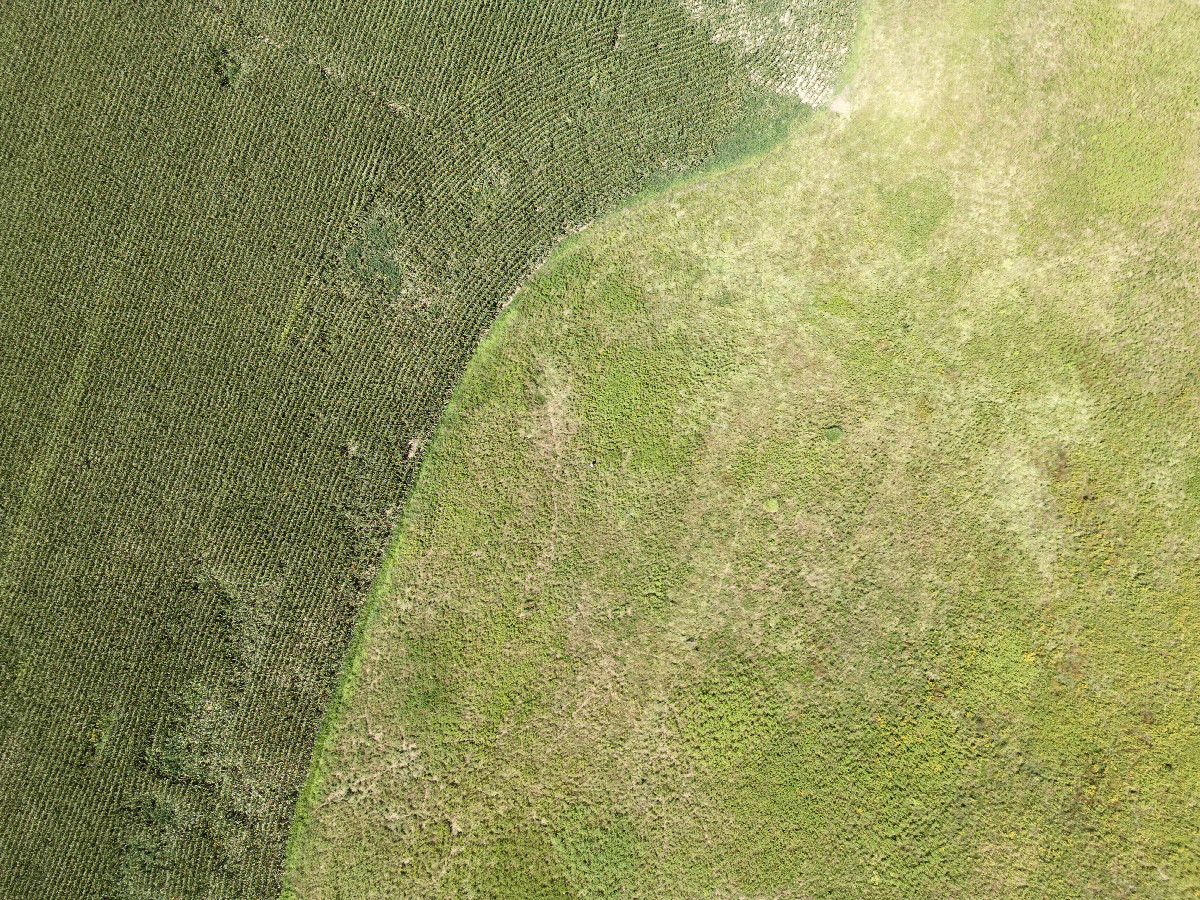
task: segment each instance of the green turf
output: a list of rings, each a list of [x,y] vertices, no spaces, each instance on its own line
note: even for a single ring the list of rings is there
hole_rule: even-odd
[[[437,417],[478,338],[513,291],[559,239],[636,193],[764,136],[783,135],[798,106],[754,85],[745,59],[672,0],[274,2],[14,3],[0,9],[0,543],[0,894],[7,898],[252,898],[276,894],[292,810],[353,624]],[[835,5],[825,18],[845,31],[848,7]]]
[[[1200,721],[1197,717],[1200,481],[1195,350],[1200,344],[1200,7],[1180,2],[876,0],[869,8],[856,74],[841,100],[774,151],[726,173],[706,175],[611,217],[565,245],[501,318],[473,361],[432,443],[362,634],[355,674],[313,777],[289,857],[290,896],[312,900],[377,897],[1036,898],[1200,897]]]

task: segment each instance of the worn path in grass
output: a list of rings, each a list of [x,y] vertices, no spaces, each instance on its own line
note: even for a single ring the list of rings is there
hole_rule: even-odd
[[[1200,325],[1200,7],[1178,2],[880,0],[872,5],[857,74],[842,99],[754,163],[698,180],[614,216],[566,245],[501,318],[458,389],[417,482],[291,848],[288,884],[304,900],[361,897],[1160,897],[1200,897],[1200,727],[1195,673],[1200,670],[1200,391],[1195,364]]]
[[[477,340],[518,285],[562,236],[637,193],[760,137],[799,112],[801,96],[782,97],[755,83],[745,57],[675,0],[448,0],[81,3],[13,1],[0,5],[0,894],[6,898],[248,898],[277,896],[292,811],[351,631],[434,425]],[[854,21],[852,4],[817,5],[804,21],[834,47],[845,44]]]

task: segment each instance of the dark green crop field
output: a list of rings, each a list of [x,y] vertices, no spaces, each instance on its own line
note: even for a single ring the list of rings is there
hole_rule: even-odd
[[[7,898],[250,898],[276,895],[292,810],[356,615],[449,389],[496,312],[557,240],[628,197],[711,159],[777,136],[803,107],[754,76],[751,58],[688,6],[660,0],[205,2],[12,2],[0,9],[0,805],[0,896]],[[850,4],[816,5],[809,27],[842,41],[854,20]]]

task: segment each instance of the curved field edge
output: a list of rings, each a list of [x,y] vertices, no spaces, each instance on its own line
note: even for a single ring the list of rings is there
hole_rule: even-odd
[[[333,697],[326,710],[315,742],[310,769],[297,800],[285,857],[285,869],[294,858],[303,841],[309,813],[325,781],[325,756],[346,713],[350,709],[361,679],[366,647],[383,599],[391,587],[394,567],[404,548],[406,511],[381,563],[370,592],[356,621]],[[464,380],[478,361],[486,358],[489,346],[498,342],[513,308],[511,304],[500,312],[493,324],[478,346],[464,374]],[[452,395],[430,441],[431,446],[437,446],[439,433],[448,419],[453,418],[462,380]],[[297,896],[286,883],[282,895],[283,900],[293,900]],[[414,481],[414,491],[421,484],[426,455]],[[569,239],[554,251],[560,254],[572,245]]]
[[[498,309],[556,241],[641,189],[700,164],[732,139],[795,112],[795,104],[751,87],[744,63],[671,2],[562,0],[529,8],[525,2],[233,3],[146,3],[134,7],[7,4],[0,18],[5,191],[0,194],[4,396],[0,480],[4,519],[0,620],[0,886],[5,896],[240,897],[274,894],[295,799],[354,624],[427,441],[462,367]]]
[[[339,721],[349,707],[358,686],[367,639],[380,605],[390,586],[395,561],[403,546],[406,511],[400,521],[354,627],[334,695],[324,716],[314,747],[312,765],[296,804],[295,820],[290,834],[286,859],[292,860],[306,825],[306,813],[315,801],[325,775],[323,759],[329,741],[333,739]],[[687,173],[664,176],[604,215],[609,218],[669,192],[677,191],[725,171],[751,165],[784,141],[813,114],[814,109],[805,102],[798,105],[783,103],[779,112],[759,117],[754,125],[731,137],[709,158]],[[528,282],[523,282],[489,327],[464,370],[464,380],[474,368],[484,366],[489,353],[502,339],[506,324]],[[869,4],[859,3],[854,6],[856,24],[847,59],[830,80],[832,96],[849,83],[858,60]],[[543,269],[553,269],[558,258],[573,251],[576,238],[568,235],[529,277],[534,280]],[[450,397],[428,444],[436,447],[439,433],[455,415],[461,389],[461,382]],[[414,491],[424,476],[423,462],[414,479]],[[285,900],[294,896],[285,885]]]
[[[700,181],[600,223],[566,248],[529,286],[462,381],[406,514],[397,565],[362,653],[367,674],[329,746],[321,821],[292,852],[294,888],[305,899],[390,891],[399,896],[846,896],[1194,896],[1200,885],[1193,821],[1200,793],[1200,726],[1193,715],[1200,459],[1194,446],[1197,236],[1197,11],[1184,4],[876,3],[862,69],[838,115],[823,114],[759,164]]]

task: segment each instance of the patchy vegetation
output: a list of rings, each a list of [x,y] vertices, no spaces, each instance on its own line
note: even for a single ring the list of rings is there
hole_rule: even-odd
[[[500,2],[152,2],[133,4],[6,4],[0,15],[2,137],[0,363],[0,894],[7,898],[250,898],[276,895],[291,814],[350,633],[431,430],[482,331],[554,243],[615,204],[764,134],[782,134],[801,106],[753,85],[745,61],[671,0]]]
[[[681,0],[684,6],[694,18],[712,30],[714,42],[726,44],[745,57],[754,81],[775,92],[796,97],[811,105],[825,104],[831,99],[850,49],[858,5],[837,0]]]
[[[291,897],[394,897],[1194,897],[1200,894],[1200,727],[1196,704],[1200,451],[1197,447],[1200,231],[1200,8],[1184,3],[878,1],[872,8],[858,73],[841,102],[760,161],[683,186],[612,217],[566,245],[502,318],[470,367],[431,447],[378,590],[289,855]]]

